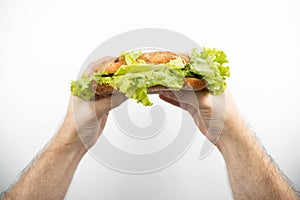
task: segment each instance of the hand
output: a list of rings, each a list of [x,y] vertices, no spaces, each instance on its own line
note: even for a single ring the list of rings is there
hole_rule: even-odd
[[[118,106],[127,99],[124,94],[114,91],[112,95],[95,101],[91,101],[83,100],[73,96],[70,97],[69,105],[66,118],[64,124],[66,126],[72,126],[84,147],[88,149],[93,146],[102,132],[105,126],[108,114],[110,110]],[[90,64],[87,68],[84,73],[89,75],[100,65],[104,66],[106,62],[108,62],[113,58],[109,57],[104,58]]]
[[[87,101],[80,99],[76,97],[71,97],[70,102],[71,106],[69,106],[70,111],[69,112],[73,114],[73,117],[75,121],[76,130],[79,137],[84,146],[88,149],[93,146],[102,132],[105,126],[109,111],[114,108],[118,106],[127,99],[124,94],[118,93],[114,93],[113,95],[105,98],[100,99],[96,101]]]
[[[223,94],[216,96],[212,96],[206,91],[199,91],[197,92],[180,90],[182,91],[165,91],[160,93],[159,96],[162,99],[174,105],[182,108],[190,113],[199,129],[212,143],[216,144],[220,138],[221,134],[224,135],[231,135],[234,131],[231,130],[240,125],[235,123],[244,123],[233,101],[229,91],[225,91]]]

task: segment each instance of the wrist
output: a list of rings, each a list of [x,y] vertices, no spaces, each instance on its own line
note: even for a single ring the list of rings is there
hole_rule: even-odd
[[[65,152],[70,153],[74,153],[80,157],[84,156],[87,151],[87,150],[83,144],[77,132],[74,119],[67,114],[67,115],[62,125],[58,131],[52,143],[56,148],[63,149]]]
[[[216,145],[217,147],[223,155],[227,153],[230,153],[232,149],[237,147],[237,148],[244,145],[246,140],[248,142],[250,137],[251,139],[252,134],[246,123],[244,122],[242,118],[238,118],[234,123],[229,123],[231,124],[227,126],[225,125],[221,135]]]

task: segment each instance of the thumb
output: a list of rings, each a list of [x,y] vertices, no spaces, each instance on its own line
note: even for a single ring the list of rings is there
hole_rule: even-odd
[[[180,107],[180,103],[173,97],[173,93],[168,94],[170,93],[168,92],[160,92],[159,94],[159,98],[175,106]]]

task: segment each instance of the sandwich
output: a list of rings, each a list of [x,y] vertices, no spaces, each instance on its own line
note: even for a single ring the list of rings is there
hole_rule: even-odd
[[[73,95],[85,100],[97,100],[112,95],[115,90],[123,93],[129,98],[135,99],[139,103],[141,103],[146,106],[151,106],[152,102],[148,99],[148,94],[154,94],[164,90],[190,90],[195,91],[206,90],[213,95],[218,95],[222,93],[226,87],[226,78],[230,76],[229,66],[227,65],[228,61],[226,55],[223,51],[217,49],[203,48],[203,50],[192,49],[190,54],[179,53],[167,51],[156,51],[152,52],[132,51],[123,52],[117,58],[107,57],[102,59],[78,80],[71,83],[71,91]]]

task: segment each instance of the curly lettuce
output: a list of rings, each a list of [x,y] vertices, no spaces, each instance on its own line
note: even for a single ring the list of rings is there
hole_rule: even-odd
[[[179,90],[183,87],[184,81],[184,77],[183,73],[179,70],[169,68],[165,65],[150,65],[144,64],[146,65],[140,65],[137,67],[136,65],[122,66],[116,73],[117,75],[112,77],[112,84],[114,88],[124,93],[127,97],[131,98],[136,99],[139,104],[140,101],[143,105],[148,106],[152,105],[148,98],[147,92],[147,88],[152,86],[161,85],[165,86],[174,90]],[[119,70],[123,72],[120,74]],[[143,70],[139,70],[142,68]]]
[[[214,48],[213,49],[207,48],[203,48],[203,51],[199,52],[197,49],[193,49],[190,55],[190,62],[188,65],[187,70],[197,75],[201,75],[203,79],[207,82],[207,88],[213,95],[217,95],[222,94],[226,87],[226,77],[229,77],[230,75],[229,67],[226,65],[228,62],[226,54],[222,51]]]

